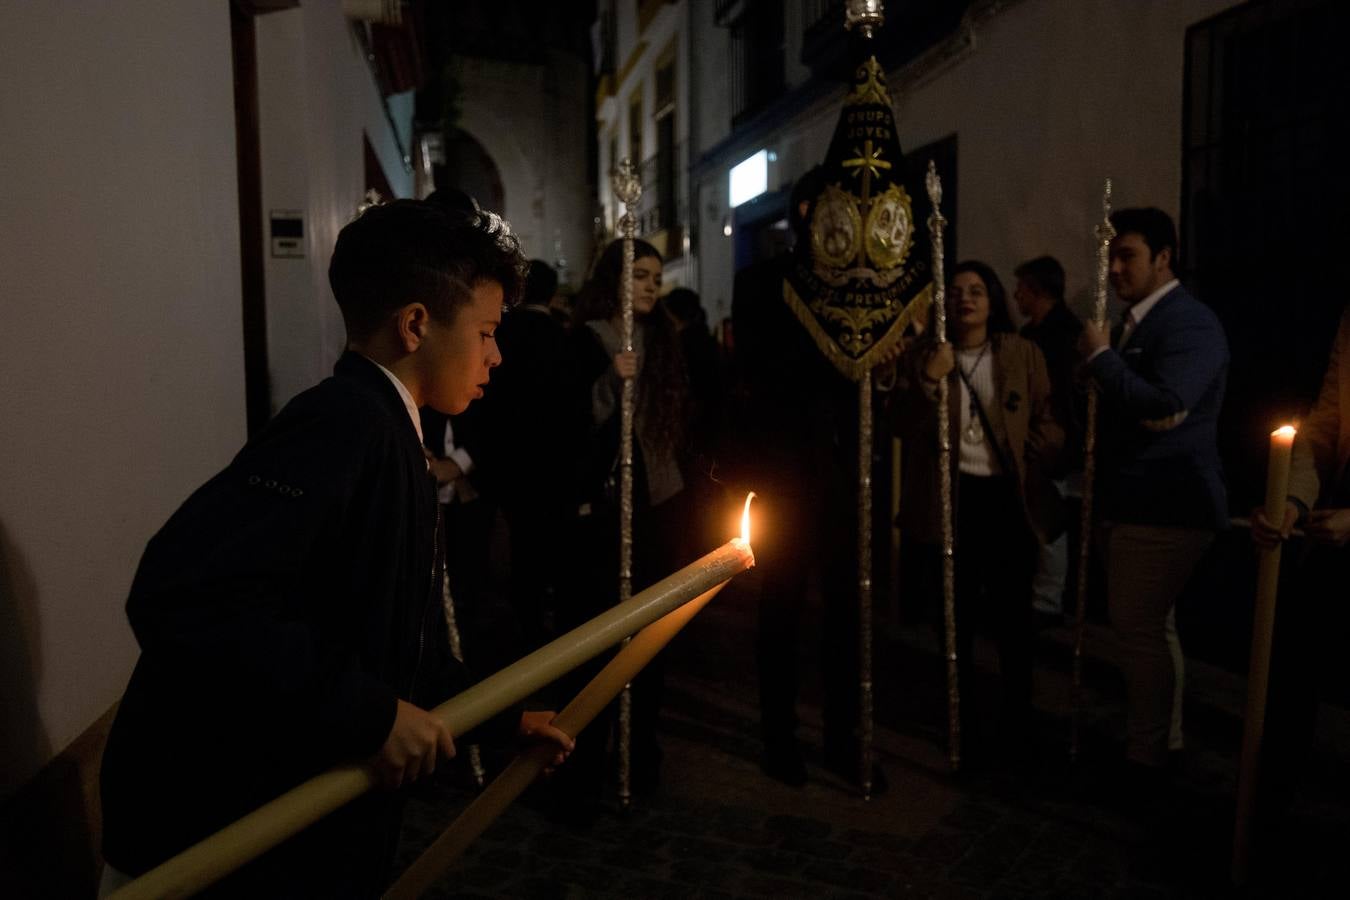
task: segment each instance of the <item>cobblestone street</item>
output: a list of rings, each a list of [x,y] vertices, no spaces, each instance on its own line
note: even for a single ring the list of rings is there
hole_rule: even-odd
[[[1163,809],[1135,810],[1111,783],[1122,721],[1121,695],[1105,630],[1093,631],[1081,762],[1073,768],[1067,762],[1068,633],[1059,627],[1042,632],[1037,677],[1038,718],[1032,757],[1013,764],[996,753],[975,755],[959,776],[949,774],[941,742],[946,727],[942,671],[930,627],[891,628],[877,643],[877,750],[890,790],[869,801],[820,766],[818,675],[812,656],[804,657],[803,741],[811,777],[805,788],[790,788],[760,773],[753,649],[753,606],[748,577],[715,600],[671,647],[662,730],[665,759],[660,789],[623,816],[612,801],[590,825],[560,824],[525,797],[472,847],[432,892],[437,897],[1087,897],[1203,897],[1232,895],[1226,878],[1243,686],[1237,677],[1203,665],[1189,667],[1186,761],[1174,775],[1175,792]],[[1328,896],[1337,891],[1350,824],[1346,806],[1344,714],[1324,715],[1318,763],[1308,777],[1320,788],[1304,793],[1276,844],[1269,847],[1248,896]],[[399,862],[404,866],[449,823],[470,795],[464,790],[440,784],[411,803]]]

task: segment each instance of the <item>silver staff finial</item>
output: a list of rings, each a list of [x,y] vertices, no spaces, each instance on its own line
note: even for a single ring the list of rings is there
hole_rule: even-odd
[[[1107,246],[1116,235],[1116,230],[1111,222],[1112,208],[1112,179],[1108,176],[1105,180],[1102,202],[1103,214],[1102,222],[1096,227],[1096,235],[1101,245]]]
[[[856,27],[860,28],[864,37],[870,39],[874,36],[874,29],[880,28],[884,23],[884,13],[882,0],[847,0],[845,11],[845,26],[848,31]]]
[[[631,207],[635,205],[641,194],[641,185],[640,176],[630,158],[624,157],[619,162],[612,176],[612,186],[616,198],[626,206]]]
[[[935,161],[930,160],[928,164],[925,182],[927,192],[933,211],[930,221],[930,228],[939,228],[946,223],[945,217],[941,215],[940,206],[942,199],[942,186],[940,177],[937,172]]]

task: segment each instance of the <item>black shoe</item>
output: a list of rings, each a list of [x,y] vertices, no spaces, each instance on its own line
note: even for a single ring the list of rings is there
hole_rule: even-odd
[[[807,782],[807,772],[800,748],[795,739],[790,739],[766,744],[760,765],[765,774],[791,787],[801,787]]]

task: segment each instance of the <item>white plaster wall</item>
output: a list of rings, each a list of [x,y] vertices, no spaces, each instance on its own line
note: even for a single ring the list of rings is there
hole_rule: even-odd
[[[971,48],[953,63],[907,88],[906,72],[889,72],[902,147],[910,149],[954,133],[958,135],[958,238],[961,256],[987,260],[1012,287],[1012,270],[1020,261],[1048,252],[1066,266],[1069,298],[1080,308],[1088,302],[1095,255],[1092,229],[1100,218],[1102,181],[1109,174],[1114,180],[1115,206],[1156,205],[1178,218],[1180,209],[1184,41],[1186,28],[1237,4],[1232,0],[1023,0],[979,25]],[[790,182],[824,157],[839,114],[843,88],[837,96],[806,108],[763,146],[779,154],[781,183]],[[729,296],[733,276],[731,251],[706,206],[720,196],[725,212],[725,178],[742,153],[703,179],[704,217],[700,243],[700,289],[706,297]],[[729,134],[725,96],[712,85],[702,95],[700,142],[707,149]],[[704,37],[715,60],[716,31],[709,28]]]
[[[702,154],[727,136],[730,131],[730,98],[729,94],[730,72],[729,30],[714,23],[712,0],[688,0],[694,4],[691,40],[694,48],[693,55],[699,67],[692,84],[688,116],[694,118],[695,144],[690,162],[696,161]]]
[[[305,259],[265,258],[268,357],[273,410],[329,374],[345,343],[345,331],[327,282],[327,266],[339,229],[354,217],[366,191],[362,133],[368,135],[396,197],[411,197],[413,186],[384,113],[373,76],[337,0],[311,0],[300,7],[256,18],[264,230],[266,236],[272,209],[297,209],[305,212]],[[412,92],[390,99],[404,148],[410,147]]]
[[[586,60],[555,52],[545,65],[472,58],[463,59],[460,70],[463,94],[459,127],[477,140],[496,164],[504,186],[505,208],[502,212],[520,241],[526,256],[554,263],[555,241],[559,242],[575,285],[583,278],[591,241],[591,209],[587,173],[586,130],[578,125],[585,115]]]
[[[189,491],[229,460],[245,436],[235,146],[228,4],[203,0],[110,4],[48,0],[7,4],[0,39],[0,330],[0,567],[0,795],[9,793],[109,708],[124,687],[137,653],[122,605],[143,545]]]
[[[956,67],[895,101],[902,146],[918,146],[954,132],[958,134],[960,248],[963,256],[985,259],[1012,285],[1012,270],[1020,261],[1049,252],[1067,268],[1067,294],[1080,305],[1090,292],[1095,257],[1092,229],[1101,216],[1102,181],[1108,175],[1114,179],[1115,207],[1156,205],[1178,219],[1180,211],[1184,42],[1186,27],[1236,5],[1232,0],[1027,0],[989,22],[977,33],[973,52]]]

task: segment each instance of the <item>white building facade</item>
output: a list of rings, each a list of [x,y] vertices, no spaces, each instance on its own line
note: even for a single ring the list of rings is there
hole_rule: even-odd
[[[1090,288],[1094,225],[1099,219],[1103,178],[1114,178],[1116,205],[1153,205],[1180,216],[1185,37],[1189,27],[1236,5],[1234,0],[980,0],[968,3],[893,3],[886,10],[897,62],[886,67],[903,150],[940,147],[954,197],[952,242],[962,256],[985,259],[1010,281],[1017,263],[1045,253],[1058,257],[1067,269],[1070,300],[1084,301]],[[667,280],[696,288],[714,324],[730,314],[732,279],[737,268],[782,247],[786,240],[786,197],[794,180],[824,158],[844,94],[843,4],[835,0],[683,0],[673,3],[602,4],[597,30],[602,47],[607,33],[614,49],[599,54],[601,86],[597,111],[602,203],[610,227],[618,214],[605,175],[622,155],[651,162],[662,151],[662,117],[673,117],[680,207],[656,224],[674,221],[678,244],[659,243],[667,258]],[[732,169],[749,160],[755,195],[732,197]],[[658,91],[663,79],[674,83],[673,108]],[[663,237],[645,218],[639,233]],[[674,79],[659,74],[673,59]]]

